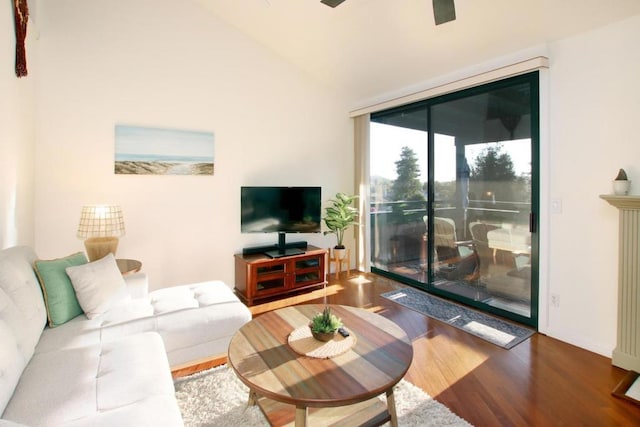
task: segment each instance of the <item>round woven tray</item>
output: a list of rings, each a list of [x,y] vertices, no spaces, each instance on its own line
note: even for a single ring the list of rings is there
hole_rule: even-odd
[[[334,339],[327,342],[323,342],[315,339],[312,335],[309,326],[305,325],[298,328],[291,332],[288,338],[288,342],[291,348],[298,354],[314,358],[322,359],[326,359],[337,356],[346,352],[352,348],[356,342],[356,338],[353,332],[349,330],[350,335],[346,338],[336,332]]]

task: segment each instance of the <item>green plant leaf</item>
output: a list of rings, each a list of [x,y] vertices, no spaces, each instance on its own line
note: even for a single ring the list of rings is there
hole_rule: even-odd
[[[335,198],[329,200],[330,205],[325,208],[325,215],[323,219],[329,231],[325,231],[324,235],[333,233],[337,236],[337,245],[342,245],[342,240],[344,235],[344,231],[349,227],[358,224],[358,209],[352,206],[353,202],[358,196],[352,195],[348,195],[344,193],[337,193]]]
[[[312,331],[318,333],[324,333],[335,332],[338,328],[342,326],[341,319],[331,313],[330,307],[325,307],[324,311],[315,315],[312,319],[309,325]]]

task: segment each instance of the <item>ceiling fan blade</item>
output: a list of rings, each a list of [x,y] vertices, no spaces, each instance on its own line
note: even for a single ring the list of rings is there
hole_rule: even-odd
[[[331,7],[334,8],[339,5],[346,0],[321,0],[321,4],[322,3]]]
[[[455,10],[454,0],[432,0],[433,5],[435,24],[438,25],[455,20],[456,19]]]

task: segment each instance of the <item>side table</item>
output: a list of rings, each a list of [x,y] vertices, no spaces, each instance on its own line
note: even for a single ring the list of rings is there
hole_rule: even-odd
[[[336,279],[339,278],[340,273],[343,271],[342,268],[343,264],[347,264],[345,270],[347,273],[347,275],[350,275],[350,249],[346,248],[342,258],[339,257],[337,252],[332,248],[330,253],[329,264],[329,274],[330,272],[331,264],[335,264],[335,270],[334,274]]]
[[[140,271],[142,266],[141,261],[130,259],[116,259],[117,265],[122,275],[126,275],[136,273]]]

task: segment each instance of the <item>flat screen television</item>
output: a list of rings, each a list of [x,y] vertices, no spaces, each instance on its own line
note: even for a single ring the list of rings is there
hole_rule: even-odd
[[[321,233],[321,187],[304,187],[242,186],[241,191],[241,233],[278,233],[278,243],[271,248],[263,246],[266,254],[272,257],[277,257],[305,253],[300,247],[306,247],[306,242],[300,242],[286,243],[286,233]]]

